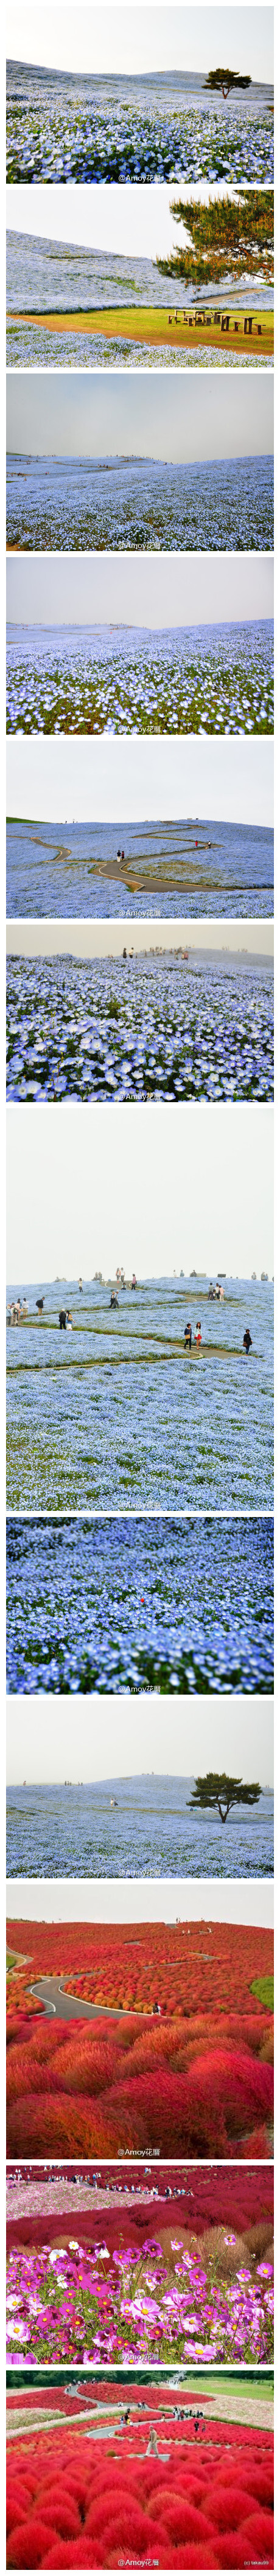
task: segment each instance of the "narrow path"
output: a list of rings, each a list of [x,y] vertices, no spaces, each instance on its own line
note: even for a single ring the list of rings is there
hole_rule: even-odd
[[[65,1993],[63,1985],[54,1975],[35,1982],[29,1990],[33,1995],[41,2001],[48,2017],[57,2017],[66,2021],[78,2018],[86,2019],[105,2018],[130,2019],[134,2022],[144,2018],[156,2018],[152,2015],[126,2012],[125,2007],[117,2008],[92,2004],[77,1997]]]
[[[9,2439],[24,2434],[29,2438],[32,2433],[60,2426],[78,2429],[82,2434],[85,2427],[90,2429],[91,2438],[121,2438],[123,2429],[119,2420],[124,2401],[120,2397],[115,2408],[110,2406],[110,2415],[105,2423],[96,2417],[96,2407],[91,2404],[78,2411],[65,2414],[63,2410],[63,2398],[57,2409],[39,2406],[35,2399],[34,2408],[26,2409],[19,2400],[19,2408],[7,2410],[7,2434]],[[202,2416],[228,2425],[237,2423],[273,2433],[273,2399],[258,2398],[254,2389],[245,2394],[239,2390],[234,2396],[226,2392],[205,2399],[203,2391],[198,2387],[197,2404]],[[166,2408],[164,2431],[162,2417],[159,2422],[161,2439],[165,2436],[176,2448],[176,2423]],[[131,2431],[135,2431],[135,2443],[140,2430],[149,2433],[148,2406],[147,2400],[147,2425],[141,2426],[133,2422],[133,2393],[131,2389]],[[144,2457],[142,2444],[140,2452],[133,2456]],[[192,2412],[195,2418],[196,2408],[194,2404]],[[190,2416],[186,2405],[189,2425]],[[178,2396],[183,2394],[178,2388]]]

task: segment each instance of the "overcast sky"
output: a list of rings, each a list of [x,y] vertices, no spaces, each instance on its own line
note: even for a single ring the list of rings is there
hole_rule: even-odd
[[[273,826],[273,740],[238,737],[238,758],[235,737],[177,738],[166,737],[100,738],[40,737],[12,738],[7,739],[7,812],[11,815],[57,822],[116,820],[121,815],[123,822],[195,817]]]
[[[8,1919],[12,1922],[43,1922],[47,1924],[120,1924],[174,1924],[179,1913],[181,1922],[205,1922],[211,1930],[211,1921],[226,1924],[260,1924],[267,1929],[275,1918],[275,1901],[272,1897],[272,1878],[147,1878],[12,1878],[5,1879],[5,1891],[8,1895]]]
[[[75,957],[118,956],[123,954],[124,936],[128,937],[130,950],[137,954],[158,948],[162,951],[183,947],[188,949],[190,959],[214,952],[214,958],[229,953],[240,958],[240,966],[248,954],[273,959],[274,933],[273,920],[220,920],[168,919],[162,921],[134,919],[125,925],[124,918],[92,921],[44,921],[28,917],[24,920],[8,921],[6,927],[7,955],[54,956],[72,953]]]
[[[219,1266],[228,1274],[251,1279],[252,1270],[273,1272],[273,1111],[269,1105],[232,1104],[158,1104],[156,1119],[147,1122],[145,1105],[115,1104],[113,1118],[103,1107],[73,1103],[43,1106],[31,1118],[28,1105],[10,1105],[8,1112],[7,1225],[7,1275],[10,1287],[57,1278],[92,1278],[96,1269],[112,1277],[120,1254],[128,1277],[134,1267],[139,1278],[190,1272],[192,1267],[211,1273]]]
[[[173,7],[157,6],[114,6],[99,9],[76,5],[44,6],[40,0],[40,6],[7,6],[7,53],[14,58],[77,71],[132,72],[175,68],[207,72],[221,57],[221,7]],[[273,79],[273,11],[271,7],[224,7],[222,18],[224,60],[254,79]]]
[[[8,621],[34,625],[94,625],[98,623],[158,629],[207,623],[214,626],[221,621],[262,619],[273,615],[273,557],[250,555],[136,555],[60,555],[16,557],[7,561],[7,613]]]
[[[170,1880],[140,1880],[133,1882],[124,1879],[99,1881],[12,1879],[6,1881],[7,1913],[10,1920],[27,1921],[109,1923],[175,1922],[177,1914],[182,1921],[215,1921],[272,1927],[274,1918],[273,1881],[185,1880],[174,1877]]]
[[[229,1698],[214,1695],[189,1699],[147,1696],[135,1697],[132,1729],[130,1700],[118,1696],[116,1714],[116,1698],[102,1698],[102,1729],[100,1725],[100,1700],[93,1697],[56,1698],[48,1694],[47,1724],[45,1720],[45,1700],[24,1695],[7,1700],[7,1784],[63,1782],[66,1777],[86,1783],[145,1772],[172,1775],[195,1776],[210,1769],[225,1769],[244,1780],[258,1779],[262,1785],[273,1784],[273,1699],[263,1697]]]
[[[7,447],[9,451],[75,456],[131,453],[169,460],[193,460],[273,453],[273,376],[268,373],[209,373],[206,403],[203,375],[198,371],[188,380],[181,374],[138,371],[136,375],[113,371],[104,376],[100,373],[9,373],[7,377]]]

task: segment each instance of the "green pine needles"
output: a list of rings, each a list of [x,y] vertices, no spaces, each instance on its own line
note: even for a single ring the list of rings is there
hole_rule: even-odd
[[[234,200],[226,196],[212,200],[207,204],[196,201],[191,197],[170,202],[175,221],[183,223],[187,236],[186,247],[182,246],[167,260],[157,258],[157,265],[161,274],[181,280],[197,289],[208,286],[219,287],[228,272],[237,284],[245,273],[255,279],[261,273],[264,281],[273,284],[273,244],[274,222],[273,191],[254,189],[248,191],[242,189]]]
[[[214,90],[221,90],[225,94],[234,88],[243,90],[248,89],[251,84],[251,76],[240,75],[232,71],[228,68],[217,67],[214,71],[210,71],[206,78],[205,87]]]
[[[210,1772],[206,1775],[197,1777],[191,1800],[186,1802],[190,1809],[218,1811],[221,1821],[225,1823],[230,1811],[234,1806],[241,1805],[251,1807],[258,1803],[261,1793],[260,1783],[243,1784],[241,1779],[229,1776],[224,1773],[220,1774]]]

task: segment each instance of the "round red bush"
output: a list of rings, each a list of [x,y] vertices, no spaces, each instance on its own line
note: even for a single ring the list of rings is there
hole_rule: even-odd
[[[50,2547],[51,2534],[50,2527],[39,2514],[27,2517],[15,2526],[9,2541],[7,2552],[7,2566],[17,2569],[29,2570],[40,2568],[44,2563],[45,2553]],[[53,2516],[54,2534],[55,2538],[55,2524]]]
[[[73,2543],[59,2540],[44,2558],[43,2564],[45,2570],[52,2569],[57,2570],[68,2567],[75,2570],[77,2568],[92,2569],[96,2567],[104,2567],[104,2558],[102,2548],[94,2550],[88,2546],[84,2535]]]
[[[247,2538],[249,2555],[249,2547],[255,2555],[259,2554],[259,2558],[264,2558],[272,2550],[273,2542],[273,2515],[264,2508],[258,2507],[243,2518],[242,2535]]]

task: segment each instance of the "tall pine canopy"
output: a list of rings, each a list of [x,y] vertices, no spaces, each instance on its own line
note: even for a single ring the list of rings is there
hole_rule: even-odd
[[[252,280],[260,278],[273,285],[273,249],[274,227],[273,190],[241,190],[234,201],[227,196],[212,200],[207,204],[195,201],[192,196],[170,202],[175,221],[183,224],[187,236],[186,247],[182,246],[168,259],[157,258],[157,265],[161,274],[180,280],[197,288],[209,286],[218,287],[229,273],[236,284],[246,274],[252,276]]]

